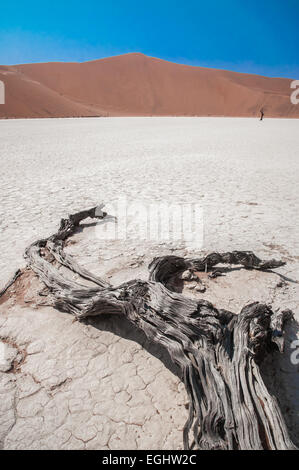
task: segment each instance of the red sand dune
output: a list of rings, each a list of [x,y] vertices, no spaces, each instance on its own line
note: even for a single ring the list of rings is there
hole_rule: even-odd
[[[254,75],[177,64],[135,53],[82,63],[50,63],[9,66],[0,66],[0,79],[5,83],[6,95],[6,105],[0,105],[0,118],[69,117],[86,116],[161,116],[165,115],[186,116],[258,116],[260,108],[264,108],[266,117],[299,117],[299,107],[290,103],[290,79],[280,78],[270,78]]]

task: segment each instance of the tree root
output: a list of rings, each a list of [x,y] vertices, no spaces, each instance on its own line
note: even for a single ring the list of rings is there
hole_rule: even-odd
[[[154,259],[149,267],[149,281],[133,280],[115,287],[85,270],[70,256],[63,251],[66,240],[73,235],[81,221],[88,217],[103,218],[107,215],[99,207],[77,213],[62,220],[58,232],[46,239],[39,240],[28,247],[25,254],[28,260],[28,265],[48,288],[54,307],[74,315],[79,319],[104,314],[122,314],[145,333],[150,340],[161,344],[166,348],[175,364],[179,367],[189,398],[189,416],[183,432],[184,447],[202,449],[296,449],[289,437],[287,429],[276,399],[268,393],[260,373],[259,364],[275,343],[283,352],[283,333],[285,321],[293,315],[289,310],[274,314],[269,306],[256,302],[244,307],[238,315],[226,310],[217,309],[208,301],[191,299],[172,291],[168,284],[171,279],[188,269],[192,271],[209,271],[219,263],[241,265],[247,269],[267,270],[282,266],[284,262],[275,260],[265,261],[260,259],[251,252],[236,251],[225,253],[212,253],[203,258],[187,259],[171,256],[166,256]],[[93,288],[64,278],[57,268],[48,260],[51,254],[57,262],[95,284]]]
[[[2,289],[0,291],[0,298],[4,295],[9,288],[14,284],[17,279],[21,276],[22,272],[19,268],[12,276]]]

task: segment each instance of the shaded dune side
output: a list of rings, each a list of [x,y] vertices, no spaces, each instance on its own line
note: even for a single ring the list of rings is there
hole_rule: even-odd
[[[0,107],[0,116],[9,117],[38,117],[115,115],[158,116],[168,115],[193,116],[257,116],[261,107],[265,107],[266,115],[274,117],[299,117],[299,106],[292,105],[290,101],[290,79],[273,78],[177,64],[134,53],[83,63],[57,63],[29,64],[6,67],[0,67],[0,79],[7,82],[7,105]]]
[[[16,71],[3,71],[3,67],[0,67],[0,78],[5,84],[5,105],[0,105],[0,118],[36,118],[69,117],[74,117],[102,115],[102,113],[66,97],[54,90],[49,88],[40,82],[36,81],[25,75]]]

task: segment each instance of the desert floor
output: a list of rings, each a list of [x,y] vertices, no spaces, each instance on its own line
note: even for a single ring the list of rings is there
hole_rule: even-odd
[[[0,286],[4,284],[16,268],[26,265],[22,255],[28,243],[55,232],[62,216],[105,202],[110,214],[119,198],[142,204],[196,204],[202,211],[203,239],[191,245],[178,239],[144,240],[137,237],[133,219],[126,239],[103,240],[104,227],[100,224],[87,226],[75,235],[67,249],[82,265],[115,283],[147,275],[147,265],[153,257],[170,253],[185,256],[215,251],[251,250],[263,258],[282,258],[288,264],[276,271],[282,275],[249,271],[236,271],[215,280],[206,280],[208,290],[202,295],[186,287],[186,295],[205,297],[216,305],[237,312],[249,301],[259,300],[269,302],[276,308],[292,308],[298,321],[299,279],[298,182],[299,176],[299,120],[207,118],[87,118],[83,119],[9,120],[0,122],[1,193]],[[187,415],[187,397],[176,371],[161,348],[148,344],[144,336],[120,318],[106,318],[83,324],[74,321],[71,316],[32,302],[30,296],[20,301],[13,297],[0,305],[0,352],[4,350],[5,361],[0,366],[0,448],[11,449],[182,449],[182,431]],[[294,441],[299,443],[299,393],[298,364],[291,363],[292,343],[299,336],[297,322],[293,321],[287,328],[286,350],[282,357],[277,353],[264,366],[265,379],[271,390],[277,395]]]

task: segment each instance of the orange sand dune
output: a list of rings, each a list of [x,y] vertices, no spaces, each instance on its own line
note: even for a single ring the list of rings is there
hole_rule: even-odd
[[[161,116],[166,115],[185,116],[257,116],[261,107],[264,107],[266,117],[299,117],[299,107],[290,103],[290,79],[278,78],[270,78],[254,75],[177,64],[135,53],[82,63],[50,63],[9,66],[0,66],[0,79],[5,83],[6,93],[6,105],[0,105],[0,118],[28,117],[123,116]]]

